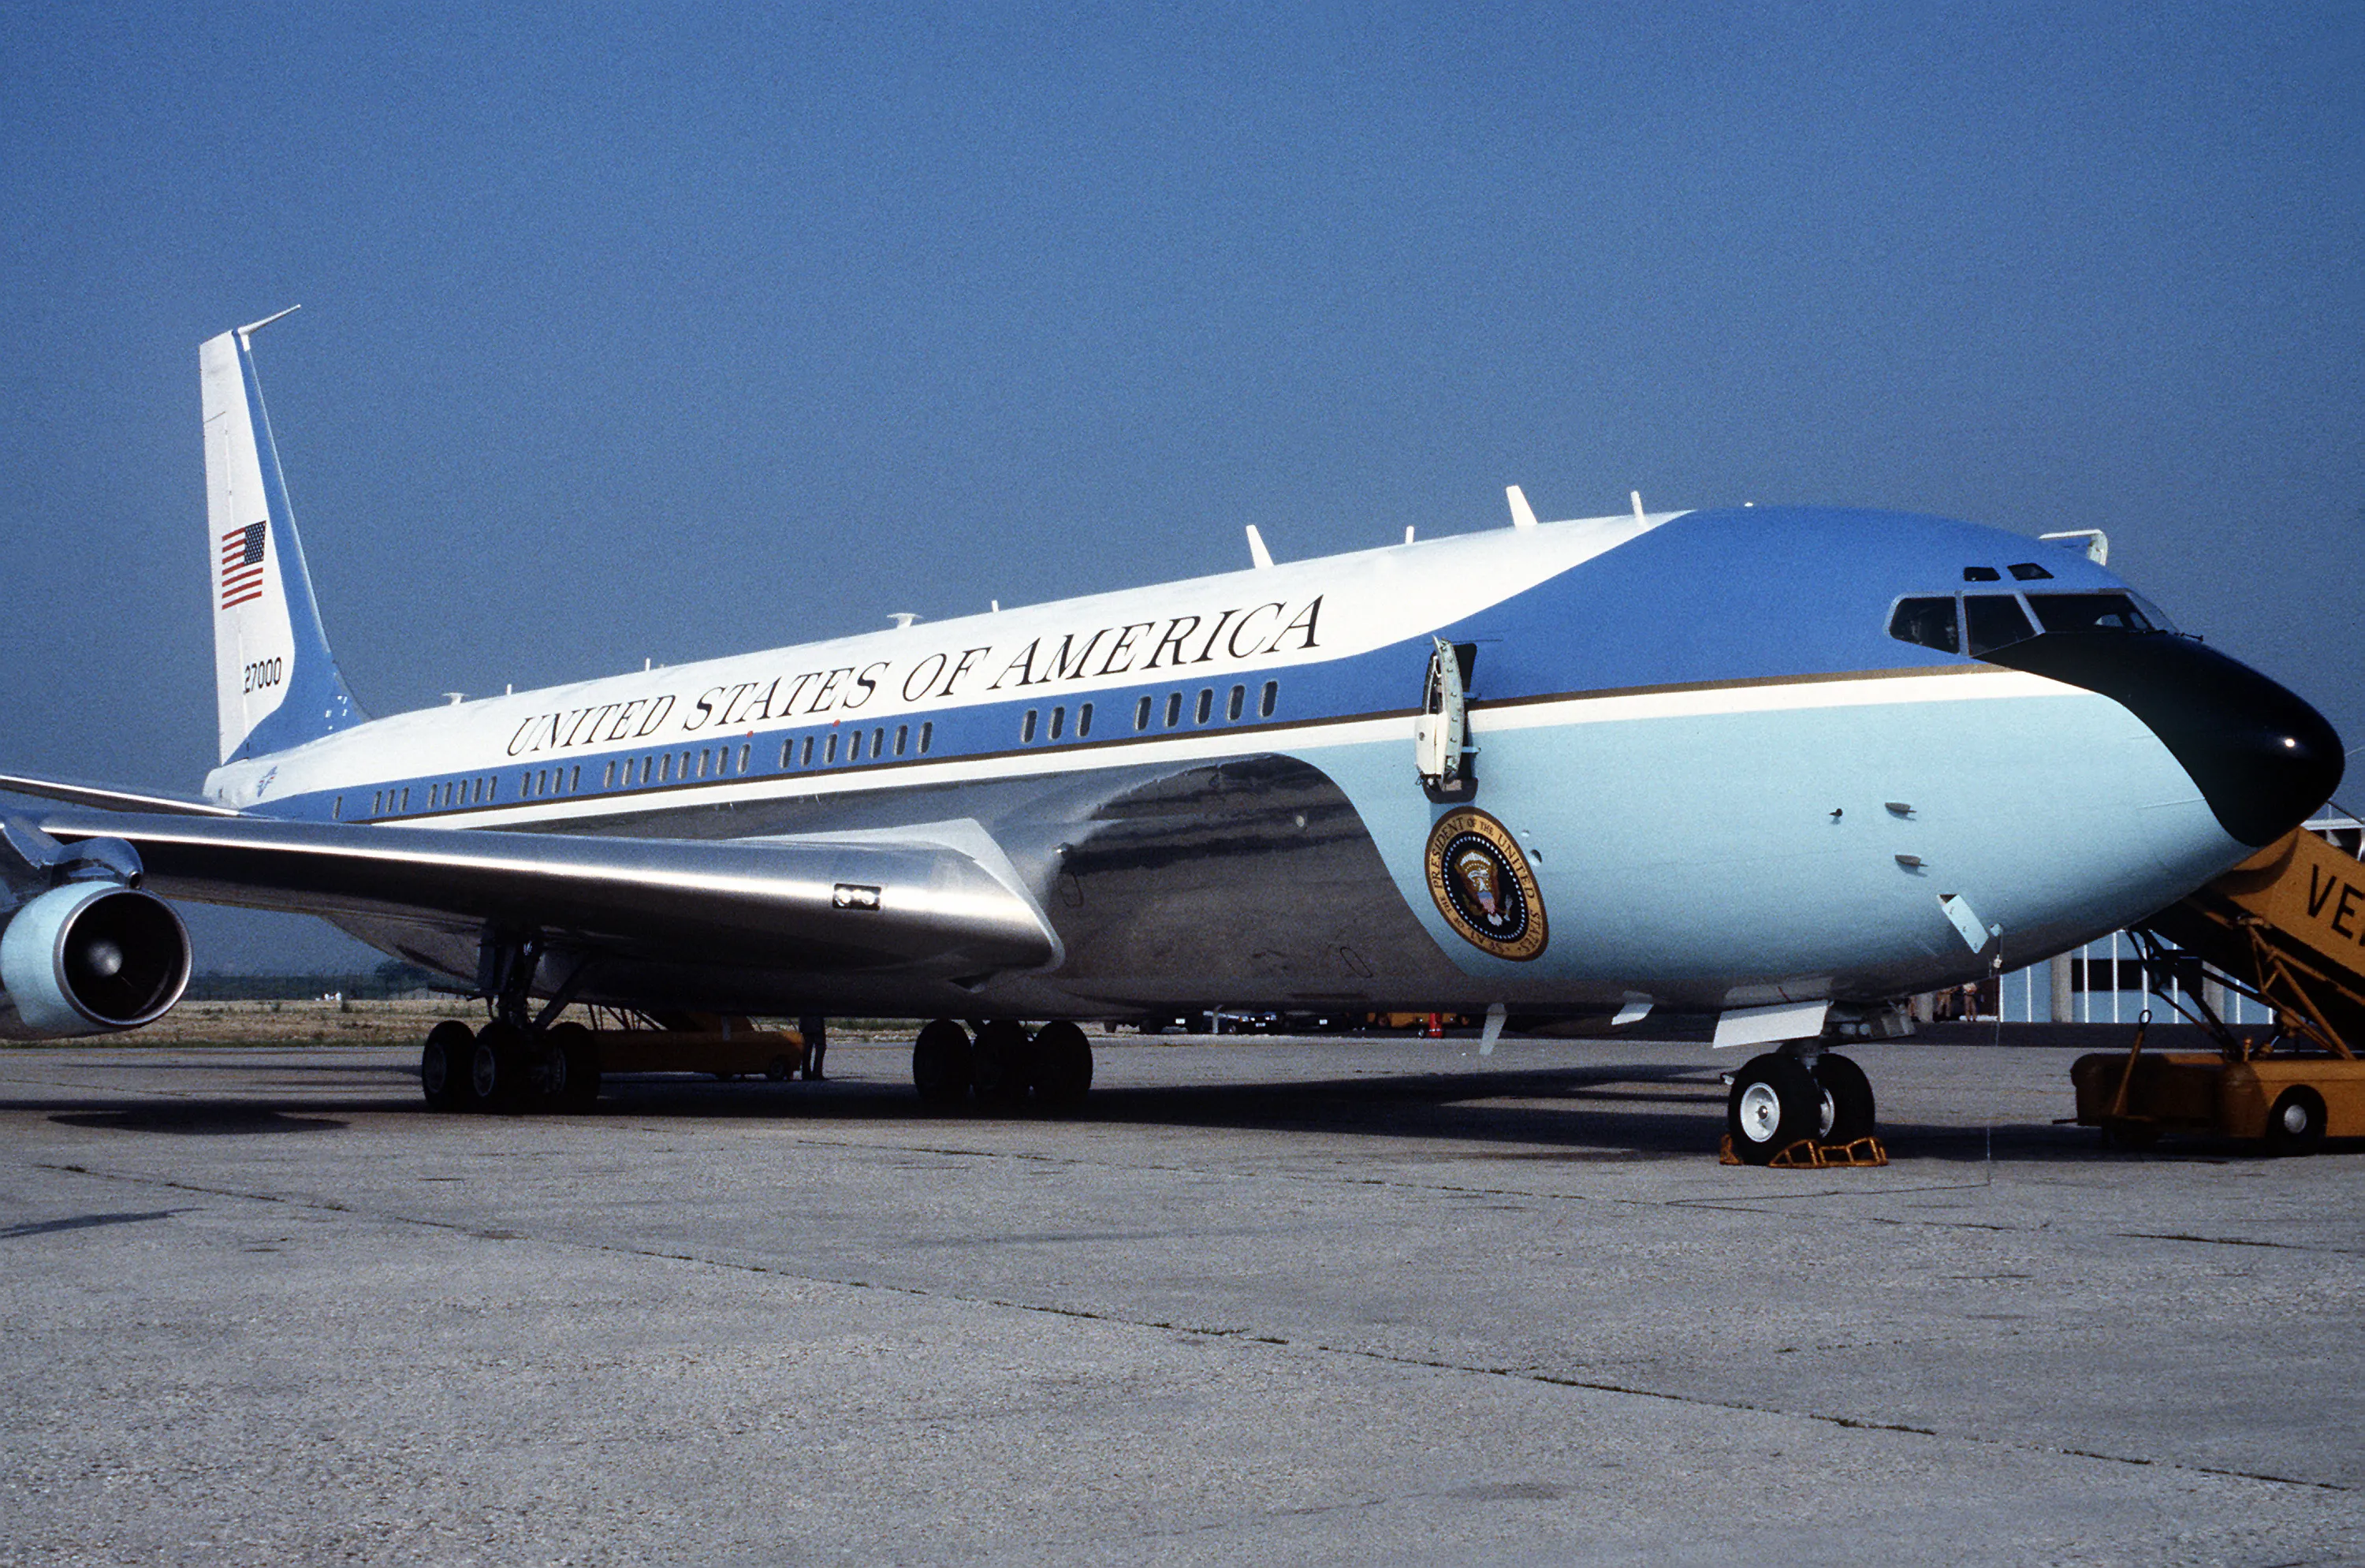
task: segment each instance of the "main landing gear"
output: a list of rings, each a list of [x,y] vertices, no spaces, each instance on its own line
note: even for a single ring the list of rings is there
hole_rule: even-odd
[[[1788,1049],[1757,1056],[1732,1077],[1727,1120],[1731,1150],[1743,1163],[1763,1165],[1801,1142],[1834,1147],[1851,1145],[1874,1135],[1876,1099],[1867,1078],[1856,1062],[1831,1051],[1819,1048],[1810,1051]]]
[[[570,1021],[538,1031],[496,1019],[475,1030],[458,1020],[445,1020],[430,1032],[421,1050],[420,1081],[426,1103],[432,1110],[506,1113],[588,1111],[599,1095],[600,1075],[596,1043],[588,1028]]]
[[[492,1001],[493,1018],[477,1030],[455,1019],[438,1024],[421,1047],[420,1079],[425,1103],[432,1110],[508,1113],[586,1110],[597,1100],[601,1065],[597,1042],[590,1030],[577,1023],[548,1024],[564,1007],[589,969],[577,962],[572,975],[538,1016],[532,1010],[530,986],[545,953],[540,933],[487,930],[480,946],[479,981]]]
[[[913,1057],[913,1079],[925,1106],[941,1114],[961,1109],[971,1097],[985,1110],[1008,1113],[1024,1108],[1031,1098],[1035,1106],[1054,1114],[1071,1114],[1082,1108],[1090,1089],[1093,1065],[1090,1044],[1081,1028],[1070,1021],[1054,1021],[1031,1033],[1014,1020],[992,1020],[977,1025],[975,1036],[953,1019],[938,1019],[925,1026],[915,1040]]]

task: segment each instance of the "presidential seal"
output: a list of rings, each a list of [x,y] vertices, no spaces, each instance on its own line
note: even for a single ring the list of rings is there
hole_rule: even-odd
[[[1449,924],[1466,940],[1498,958],[1525,961],[1541,954],[1547,940],[1546,919],[1538,884],[1517,843],[1500,823],[1484,812],[1464,807],[1449,812],[1437,823],[1427,843],[1426,866],[1429,885],[1439,910]]]

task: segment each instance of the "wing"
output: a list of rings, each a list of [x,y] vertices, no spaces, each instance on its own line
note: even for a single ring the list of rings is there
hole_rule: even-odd
[[[1057,961],[1060,946],[1034,902],[975,855],[930,842],[802,840],[678,841],[384,827],[58,807],[32,814],[42,829],[60,841],[120,838],[138,850],[150,890],[193,901],[354,918],[532,930],[588,951],[664,963],[745,963],[818,973],[889,972],[958,978],[1042,967]]]

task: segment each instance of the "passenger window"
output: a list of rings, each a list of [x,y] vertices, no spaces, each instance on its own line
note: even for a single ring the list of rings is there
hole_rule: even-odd
[[[795,743],[793,736],[784,739],[781,745],[779,767],[784,770],[790,768],[793,765],[793,756]]]
[[[1212,689],[1203,689],[1198,696],[1195,707],[1194,723],[1204,724],[1208,721],[1212,713],[1214,694]]]
[[[703,778],[708,774],[711,757],[711,751],[700,750],[696,766],[696,777]],[[689,755],[684,753],[685,774],[689,771]]]
[[[601,785],[601,790],[611,790],[616,786],[617,764],[612,760],[606,766]]]
[[[374,792],[372,810],[372,816],[382,814],[383,807],[383,791]]]
[[[1889,625],[1889,634],[1896,639],[1950,653],[1960,653],[1956,599],[1950,596],[1904,599],[1898,603]]]
[[[674,758],[672,754],[665,754],[662,759],[660,780],[664,782],[670,782],[673,775]]]
[[[909,725],[905,724],[896,727],[893,754],[900,757],[905,754],[909,736]]]
[[[2030,595],[2030,602],[2046,633],[2077,633],[2147,632],[2164,629],[2145,614],[2131,595],[2121,593],[2049,593]]]
[[[1052,709],[1048,732],[1048,738],[1055,741],[1062,737],[1065,722],[1065,710],[1063,705]]]
[[[824,761],[825,765],[835,764],[839,735],[835,730],[827,734],[824,749]]]
[[[1167,700],[1164,722],[1166,728],[1172,728],[1179,724],[1182,708],[1182,694],[1178,692],[1170,693]]]
[[[548,774],[546,770],[536,776],[532,792],[538,796],[548,793]]]
[[[1146,729],[1149,722],[1154,700],[1151,696],[1145,695],[1138,700],[1136,710],[1134,722],[1135,729],[1138,732]]]
[[[2032,562],[2012,564],[2008,568],[2013,579],[2023,581],[2051,579],[2053,574],[2039,564]]]
[[[885,730],[883,726],[874,729],[871,735],[869,755],[875,760],[883,755],[885,740]]]
[[[933,722],[923,722],[920,733],[919,751],[924,755],[931,749],[933,731]]]
[[[1093,711],[1093,704],[1088,702],[1081,705],[1078,711],[1075,732],[1077,738],[1082,739],[1089,736]]]
[[[581,770],[579,766],[574,766],[569,770],[569,781],[567,786],[569,792],[577,792],[580,789],[580,778]]]
[[[2015,596],[1998,594],[1966,595],[1965,602],[1968,652],[1976,656],[2028,638],[2034,633]]]
[[[1230,689],[1227,712],[1227,720],[1235,722],[1241,718],[1244,711],[1245,698],[1245,687],[1236,686]]]
[[[334,798],[332,801],[332,820],[342,820],[342,795]]]
[[[1984,566],[1966,566],[1963,571],[1963,579],[1967,582],[1992,582],[2001,580],[2001,575],[1995,568]]]
[[[409,787],[404,787],[401,791],[400,811],[407,813],[409,810]]]
[[[1020,737],[1023,744],[1030,744],[1035,740],[1038,719],[1037,710],[1026,710],[1023,716]]]
[[[1259,711],[1261,717],[1271,718],[1275,711],[1277,700],[1277,682],[1269,681],[1262,686]]]
[[[486,799],[497,801],[499,790],[499,775],[487,777],[486,785]]]
[[[814,737],[809,735],[803,738],[801,749],[801,766],[808,768],[813,764]]]

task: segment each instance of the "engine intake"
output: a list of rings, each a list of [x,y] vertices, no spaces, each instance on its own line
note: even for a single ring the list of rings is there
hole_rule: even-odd
[[[191,948],[185,929],[175,912],[161,898],[112,882],[69,883],[39,894],[6,916],[0,943],[0,1037],[50,1038],[126,1030],[155,1021],[178,1001],[191,975]]]

